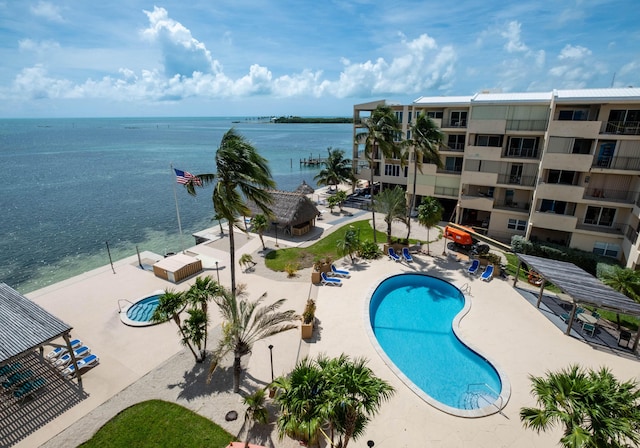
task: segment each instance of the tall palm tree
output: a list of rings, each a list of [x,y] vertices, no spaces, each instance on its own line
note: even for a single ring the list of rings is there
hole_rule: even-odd
[[[251,220],[251,225],[253,230],[258,233],[260,239],[264,250],[266,250],[266,246],[264,242],[263,236],[265,231],[270,227],[270,223],[266,216],[262,214],[256,214]]]
[[[223,336],[213,353],[211,364],[209,370],[209,381],[221,359],[229,352],[233,352],[234,358],[233,372],[234,376],[233,392],[239,392],[241,368],[241,358],[251,352],[255,342],[276,334],[296,328],[297,324],[292,323],[297,317],[295,311],[291,310],[283,311],[278,311],[286,299],[281,299],[269,305],[260,306],[266,296],[265,292],[258,300],[250,301],[244,298],[244,286],[239,285],[235,294],[224,288],[214,299],[219,308],[223,318]]]
[[[383,191],[375,196],[373,209],[386,215],[384,219],[387,225],[387,243],[391,244],[392,222],[395,221],[400,221],[406,223],[406,200],[404,191],[400,186],[396,186],[392,189],[387,189]]]
[[[209,322],[207,314],[200,308],[193,307],[186,310],[189,316],[183,323],[182,329],[184,337],[183,343],[189,343],[193,345],[199,354],[196,358],[196,362],[200,363],[204,361],[206,354],[205,348],[206,344],[207,327]]]
[[[635,301],[640,303],[640,272],[627,268],[623,268],[619,266],[614,266],[609,269],[604,270],[601,274],[601,281],[606,285],[621,293]],[[618,330],[621,328],[620,315],[616,314]],[[634,344],[634,350],[637,348],[638,338],[636,338],[636,342]]]
[[[186,301],[189,304],[193,307],[199,308],[204,314],[208,322],[208,302],[214,297],[222,293],[222,286],[215,281],[211,276],[206,276],[204,277],[197,277],[191,287],[184,293]],[[206,348],[208,332],[208,327],[204,327],[204,338],[201,356],[202,361],[206,356]]]
[[[150,321],[156,323],[160,323],[172,319],[178,327],[181,337],[182,343],[187,346],[192,353],[197,362],[199,358],[185,333],[181,320],[180,314],[186,305],[186,300],[184,292],[178,292],[167,289],[159,298],[159,303],[152,315]]]
[[[423,197],[420,205],[418,208],[418,222],[423,226],[427,228],[427,255],[430,251],[429,248],[430,242],[429,229],[442,220],[443,207],[438,200],[432,197]]]
[[[345,151],[328,147],[328,158],[323,163],[324,167],[314,178],[318,185],[332,185],[337,187],[337,185],[350,179],[352,171],[350,159],[345,159],[344,157]]]
[[[356,134],[355,139],[355,144],[364,144],[364,153],[370,169],[370,186],[372,194],[374,190],[374,177],[375,167],[374,160],[379,157],[376,150],[379,150],[384,158],[396,158],[400,157],[400,146],[395,141],[396,136],[400,131],[400,126],[396,117],[393,111],[389,106],[383,105],[378,105],[368,118],[363,119],[362,124],[367,130]],[[372,207],[373,233],[374,242],[377,243],[375,219],[375,208]]]
[[[215,212],[229,223],[229,237],[231,292],[235,297],[236,287],[235,244],[233,226],[244,232],[247,230],[239,223],[237,216],[250,216],[250,211],[246,204],[247,200],[253,201],[267,216],[271,213],[269,208],[273,200],[270,193],[266,190],[275,188],[268,163],[246,139],[237,133],[234,129],[230,129],[223,137],[216,153],[215,159],[217,170],[217,174],[199,174],[191,178],[185,185],[189,194],[196,195],[196,187],[203,186],[216,182],[213,191],[212,199]]]
[[[423,162],[436,165],[438,168],[442,168],[443,164],[440,157],[439,148],[444,141],[444,135],[432,119],[428,117],[423,111],[416,119],[411,128],[411,136],[410,145],[413,149],[414,153],[414,169],[409,213],[413,212],[415,205],[417,178],[417,170],[422,174],[422,166]],[[407,239],[409,238],[411,227],[410,217],[407,224],[408,228]]]
[[[539,432],[559,425],[563,427],[563,435],[560,442],[563,447],[572,448],[626,447],[640,443],[640,389],[635,381],[619,382],[605,367],[598,371],[590,370],[586,372],[576,364],[557,373],[547,372],[546,377],[529,376],[532,383],[532,391],[540,408],[523,407],[520,412],[520,418],[525,427],[534,429]]]

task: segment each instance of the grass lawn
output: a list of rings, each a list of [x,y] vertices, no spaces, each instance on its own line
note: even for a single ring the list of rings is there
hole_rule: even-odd
[[[330,258],[334,260],[343,256],[338,252],[337,245],[338,240],[343,239],[347,230],[352,227],[359,233],[361,242],[369,241],[373,241],[373,231],[368,220],[362,220],[345,225],[339,229],[310,246],[305,248],[289,248],[272,251],[266,256],[265,263],[267,267],[275,271],[284,271],[286,266],[290,264],[297,265],[297,269],[301,269],[313,266],[314,260]],[[378,242],[386,242],[386,234],[378,230],[377,235]]]
[[[213,422],[179,405],[159,400],[150,400],[131,406],[120,413],[107,423],[88,441],[80,446],[85,447],[107,447],[138,448],[163,446],[170,447],[202,447],[223,448],[236,438]]]

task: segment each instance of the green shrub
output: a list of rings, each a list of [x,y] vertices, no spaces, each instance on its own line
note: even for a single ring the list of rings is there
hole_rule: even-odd
[[[360,244],[359,252],[359,256],[364,259],[375,259],[379,258],[382,254],[382,252],[378,245],[372,241],[365,241]]]
[[[494,253],[488,252],[490,253],[479,255],[478,258],[480,259],[484,259],[488,260],[488,262],[496,266],[500,266],[502,263],[502,257],[499,255]]]

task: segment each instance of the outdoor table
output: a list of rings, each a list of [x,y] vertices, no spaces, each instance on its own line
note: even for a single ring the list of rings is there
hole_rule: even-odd
[[[596,324],[598,320],[598,318],[587,313],[584,312],[582,313],[577,314],[577,319],[583,322],[591,324]]]

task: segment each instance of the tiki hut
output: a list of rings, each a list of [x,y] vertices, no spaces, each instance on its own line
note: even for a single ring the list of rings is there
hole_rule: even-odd
[[[285,234],[296,235],[303,235],[310,231],[315,225],[315,220],[320,213],[312,201],[306,195],[296,192],[270,191],[274,201],[271,207],[272,215],[268,219],[277,224],[278,228],[282,230]],[[251,212],[252,216],[258,214],[263,214],[262,210],[251,201],[247,204]]]
[[[306,195],[315,193],[315,190],[303,180],[301,184],[296,188],[295,193]]]

